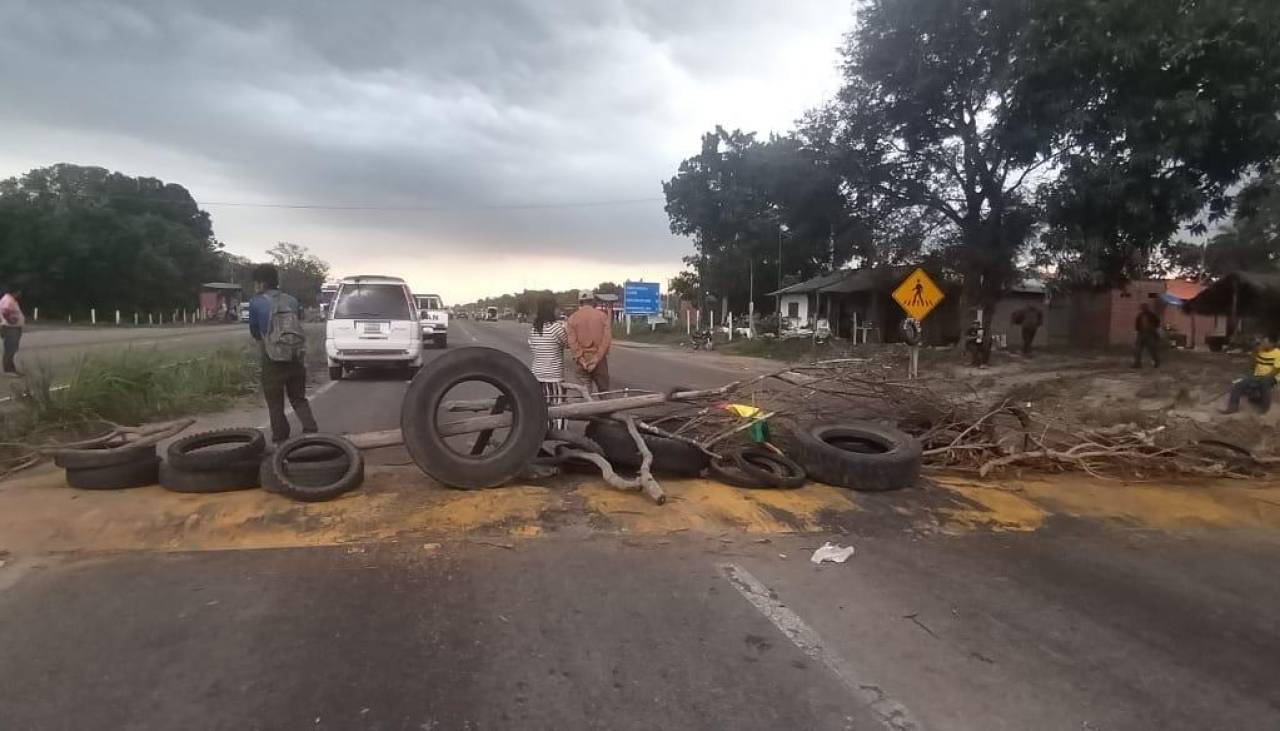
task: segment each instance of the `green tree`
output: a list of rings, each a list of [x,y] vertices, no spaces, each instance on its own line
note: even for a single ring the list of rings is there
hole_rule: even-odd
[[[1048,231],[1044,241],[1061,266],[1087,281],[1103,284],[1147,274],[1158,251],[1185,225],[1198,232],[1231,212],[1239,180],[1265,170],[1280,154],[1280,6],[1271,0],[1189,0],[1154,2],[1135,0],[1043,0],[1033,5],[1014,64],[1017,81],[1006,118],[1021,129],[1029,145],[1055,144],[1061,151],[1059,176],[1043,191]]]
[[[188,191],[179,185],[145,177],[135,178],[96,167],[59,164],[0,182],[0,272],[8,283],[24,286],[29,304],[52,315],[73,314],[83,318],[91,306],[102,312],[116,309],[145,312],[194,307],[200,284],[220,272],[219,249],[208,213],[201,211]]]
[[[329,276],[329,266],[327,262],[312,254],[306,246],[285,242],[278,242],[274,247],[268,250],[268,254],[279,269],[281,289],[294,295],[303,306],[316,306],[321,286]]]
[[[623,287],[611,281],[606,281],[598,284],[593,291],[597,294],[611,294],[622,295],[623,291]]]
[[[694,239],[695,252],[684,261],[696,271],[695,278],[733,310],[746,309],[748,295],[754,288],[758,305],[772,301],[763,295],[777,285],[779,270],[807,277],[845,263],[853,254],[859,229],[846,213],[838,179],[819,150],[801,136],[773,137],[762,143],[751,133],[719,127],[702,137],[700,153],[682,162],[676,175],[663,185],[671,231]]]
[[[1027,22],[1023,3],[997,0],[870,0],[859,5],[858,23],[843,47],[845,82],[835,103],[809,119],[807,134],[824,141],[845,185],[851,206],[861,220],[894,220],[911,224],[910,232],[896,247],[934,258],[962,276],[968,301],[989,307],[1018,275],[1018,258],[1031,237],[1037,217],[1032,195],[1038,172],[1053,160],[1053,151],[1026,144],[1019,130],[1003,123],[1002,110],[1016,83],[1010,64],[1016,56],[1020,32]],[[893,240],[880,235],[880,249]]]

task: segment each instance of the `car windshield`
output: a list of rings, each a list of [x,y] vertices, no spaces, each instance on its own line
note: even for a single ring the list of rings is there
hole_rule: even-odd
[[[408,320],[412,318],[404,290],[401,286],[392,284],[351,284],[342,286],[334,310],[333,319],[373,318],[395,320]]]

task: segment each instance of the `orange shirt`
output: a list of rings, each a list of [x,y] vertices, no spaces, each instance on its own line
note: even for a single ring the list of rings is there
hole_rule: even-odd
[[[607,355],[612,339],[610,318],[607,313],[590,306],[583,306],[571,315],[566,322],[569,347],[576,361],[586,369],[594,369],[595,365]]]

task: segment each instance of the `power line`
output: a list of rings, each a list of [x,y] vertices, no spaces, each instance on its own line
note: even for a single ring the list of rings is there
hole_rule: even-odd
[[[465,206],[429,205],[328,204],[310,203],[277,203],[222,201],[197,201],[197,205],[204,207],[236,207],[282,209],[355,211],[424,211],[428,212],[518,210],[605,207],[642,204],[665,201],[662,197],[566,202],[492,204]]]
[[[531,203],[461,205],[399,205],[300,203],[277,203],[246,201],[205,201],[193,200],[197,207],[226,207],[301,210],[363,211],[454,212],[512,210],[535,210],[608,207],[644,204],[665,201],[664,197],[646,197],[596,200]],[[151,203],[165,203],[182,205],[188,202],[147,196],[116,193],[75,193],[79,198],[107,198],[136,200]]]

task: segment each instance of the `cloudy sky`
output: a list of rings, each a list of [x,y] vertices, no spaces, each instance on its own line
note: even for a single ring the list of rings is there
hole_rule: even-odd
[[[405,276],[417,289],[439,291],[452,303],[517,289],[589,286],[606,279],[664,280],[677,271],[691,244],[669,234],[659,186],[715,124],[760,131],[785,130],[805,109],[832,95],[838,84],[836,48],[852,21],[851,0],[424,0],[350,2],[233,0],[128,2],[3,0],[0,14],[0,178],[58,162],[89,164],[184,184],[212,215],[217,235],[231,251],[256,258],[279,239],[306,244],[332,264],[335,274],[384,273]]]

